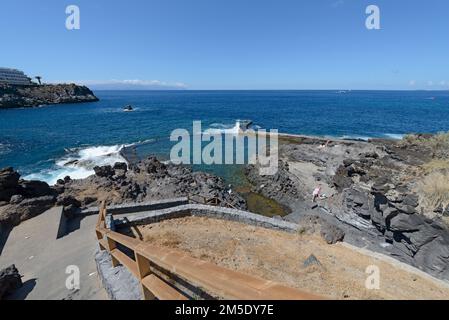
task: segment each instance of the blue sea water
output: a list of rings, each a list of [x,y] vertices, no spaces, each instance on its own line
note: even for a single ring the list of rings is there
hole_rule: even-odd
[[[99,102],[94,103],[47,106],[29,109],[0,110],[0,167],[13,166],[28,178],[40,179],[52,183],[68,174],[75,178],[83,178],[92,172],[93,165],[104,164],[122,160],[118,152],[124,145],[145,142],[145,152],[166,157],[173,143],[168,140],[171,131],[178,128],[192,130],[192,120],[201,120],[204,128],[232,128],[237,119],[251,119],[259,127],[289,133],[354,138],[386,137],[399,138],[404,134],[412,132],[430,132],[449,131],[449,92],[413,91],[349,91],[344,93],[333,91],[98,91]],[[128,104],[135,106],[135,112],[123,112],[122,107]]]

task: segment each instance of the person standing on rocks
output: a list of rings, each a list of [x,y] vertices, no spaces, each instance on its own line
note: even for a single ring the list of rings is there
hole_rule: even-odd
[[[319,196],[321,191],[321,185],[320,185],[316,187],[313,192],[313,200],[311,201],[316,202],[316,200]]]

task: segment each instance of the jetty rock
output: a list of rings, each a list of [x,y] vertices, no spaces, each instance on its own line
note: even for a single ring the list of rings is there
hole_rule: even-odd
[[[12,108],[35,107],[43,105],[75,103],[94,102],[99,100],[90,89],[84,86],[80,86],[75,84],[49,84],[39,85],[21,86],[0,84],[0,108]]]

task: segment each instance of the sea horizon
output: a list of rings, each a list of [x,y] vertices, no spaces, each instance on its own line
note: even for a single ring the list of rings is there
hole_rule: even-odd
[[[266,92],[275,91],[294,91],[329,92],[347,91],[350,92],[448,92],[449,94],[449,89],[191,89],[187,88],[183,89],[95,89],[94,87],[90,86],[93,92],[112,91],[126,91],[133,92],[137,91],[160,92],[187,92],[216,91],[220,92],[221,91],[225,92],[230,91],[250,91],[268,91]]]

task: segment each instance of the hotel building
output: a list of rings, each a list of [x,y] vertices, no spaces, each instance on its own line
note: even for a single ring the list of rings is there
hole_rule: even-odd
[[[0,68],[0,84],[5,83],[3,84],[20,85],[32,85],[31,80],[28,76],[27,76],[21,71],[16,69],[4,68]]]

